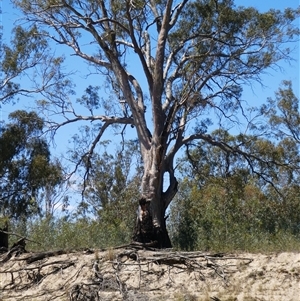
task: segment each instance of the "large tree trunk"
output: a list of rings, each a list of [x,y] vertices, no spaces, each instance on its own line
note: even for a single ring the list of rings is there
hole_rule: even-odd
[[[146,205],[139,204],[138,213],[134,235],[134,241],[136,241],[152,247],[161,248],[168,248],[172,247],[171,240],[170,240],[166,226],[165,210],[158,211],[156,206],[153,206],[154,201],[150,201],[147,199],[142,197],[140,200],[141,201],[145,200]]]
[[[170,201],[170,194],[172,199],[177,191],[177,182],[175,176],[170,181],[168,189],[164,192],[163,185],[164,173],[166,172],[166,168],[162,159],[163,157],[161,149],[159,148],[153,148],[144,156],[144,173],[141,187],[142,199],[146,202],[145,206],[140,203],[139,206],[137,221],[137,225],[135,229],[134,240],[143,243],[149,243],[153,242],[153,246],[160,248],[168,248],[172,247],[166,225],[166,220],[165,213]],[[150,218],[152,227],[149,227],[150,222]],[[175,189],[170,189],[171,186]]]

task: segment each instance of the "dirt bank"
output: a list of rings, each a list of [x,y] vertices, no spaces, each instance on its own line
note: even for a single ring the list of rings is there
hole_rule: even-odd
[[[5,254],[1,255],[0,272],[0,300],[20,300],[24,301],[55,300],[155,300],[202,301],[209,300],[234,301],[268,301],[300,301],[300,253],[258,254],[241,253],[237,254],[211,254],[199,252],[150,251],[130,249],[107,250],[109,251],[89,250],[80,252],[34,253],[27,253],[17,256],[13,254],[9,259]]]

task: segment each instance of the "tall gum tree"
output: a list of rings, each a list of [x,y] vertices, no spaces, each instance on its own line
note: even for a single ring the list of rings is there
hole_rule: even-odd
[[[82,154],[81,161],[88,162],[91,158],[96,146],[108,128],[117,124],[123,126],[129,125],[134,126],[139,141],[144,170],[141,186],[141,193],[149,201],[158,247],[171,247],[165,224],[165,212],[177,191],[177,180],[175,176],[174,165],[175,156],[183,146],[187,146],[197,139],[220,147],[228,152],[247,157],[252,158],[237,146],[232,147],[208,133],[209,127],[215,120],[219,126],[225,121],[224,127],[239,123],[238,116],[245,116],[244,105],[241,99],[242,85],[261,80],[261,74],[271,67],[276,67],[280,60],[289,59],[290,49],[284,45],[295,40],[300,31],[293,23],[299,15],[299,10],[287,9],[283,12],[272,10],[262,14],[254,8],[236,7],[231,0],[174,1],[170,0],[155,1],[123,0],[102,1],[98,0],[13,0],[14,4],[23,10],[27,24],[35,24],[39,34],[63,47],[68,47],[74,55],[94,66],[100,82],[103,77],[116,97],[110,99],[110,107],[114,110],[100,116],[93,113],[106,102],[93,93],[92,86],[88,91],[89,97],[83,98],[81,103],[90,109],[90,115],[82,115],[76,111],[69,96],[63,93],[64,86],[57,84],[54,91],[53,86],[43,91],[46,99],[43,103],[44,108],[52,106],[52,111],[65,117],[64,122],[52,124],[54,131],[64,125],[80,121],[100,121],[101,125],[87,152]],[[123,110],[120,104],[120,97],[122,100]],[[169,180],[164,181],[166,175]]]

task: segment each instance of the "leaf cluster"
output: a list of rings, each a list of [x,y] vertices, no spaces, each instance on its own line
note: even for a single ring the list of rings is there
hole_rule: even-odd
[[[13,217],[24,215],[36,214],[40,208],[37,198],[39,190],[49,186],[54,186],[62,182],[62,168],[58,162],[51,162],[49,147],[45,139],[41,138],[43,127],[43,120],[34,112],[16,111],[10,114],[11,123],[7,124],[1,128],[0,143],[0,185],[1,189],[0,202],[0,211],[2,215]]]

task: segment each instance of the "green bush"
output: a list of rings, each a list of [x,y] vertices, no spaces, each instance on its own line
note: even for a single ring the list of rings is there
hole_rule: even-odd
[[[135,217],[135,202],[123,202],[113,203],[107,206],[99,212],[97,217],[93,217],[87,216],[83,217],[75,216],[73,218],[67,217],[55,217],[28,219],[24,218],[17,221],[11,222],[10,231],[16,233],[29,239],[27,243],[26,249],[32,251],[66,249],[103,248],[107,248],[130,243],[133,232]],[[13,244],[20,236],[10,236],[10,244]]]
[[[300,226],[296,214],[293,219],[290,214],[293,210],[296,212],[300,202],[295,202],[295,198],[291,198],[290,203],[287,199],[284,204],[276,199],[267,195],[262,193],[258,188],[253,185],[245,185],[236,189],[233,182],[229,183],[219,182],[215,181],[200,190],[192,183],[188,182],[182,183],[181,192],[172,205],[169,225],[170,233],[173,243],[176,248],[187,250],[212,250],[218,252],[239,251],[295,251],[300,250],[300,235],[299,231],[294,231]]]

